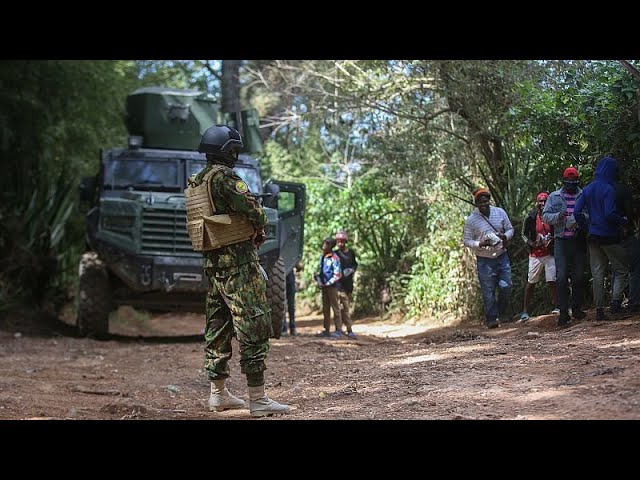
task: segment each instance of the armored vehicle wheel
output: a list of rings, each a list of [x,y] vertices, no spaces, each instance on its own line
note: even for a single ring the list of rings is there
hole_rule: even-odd
[[[96,252],[86,252],[81,257],[79,265],[79,286],[77,298],[77,326],[81,335],[90,336],[96,338],[105,338],[108,333],[109,314],[111,310],[111,294],[108,275],[105,265],[98,257]]]
[[[285,320],[286,305],[285,286],[285,277],[284,260],[280,256],[278,259],[267,273],[269,278],[267,282],[267,297],[272,310],[271,314],[273,330],[273,338],[280,338],[282,331],[282,327]]]

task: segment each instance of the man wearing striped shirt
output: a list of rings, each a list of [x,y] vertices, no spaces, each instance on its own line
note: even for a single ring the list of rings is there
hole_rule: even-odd
[[[586,261],[586,231],[580,228],[573,214],[576,202],[582,194],[582,190],[579,186],[579,173],[575,167],[569,166],[563,173],[562,187],[550,194],[543,210],[543,222],[554,226],[554,257],[556,265],[556,281],[560,314],[558,321],[558,327],[566,327],[570,321],[569,310],[569,304],[571,304],[571,316],[577,320],[583,319],[587,315],[581,309],[583,300],[584,284],[584,272]],[[571,299],[569,299],[569,278],[571,278]]]
[[[465,221],[463,236],[463,243],[475,253],[477,261],[477,273],[482,292],[485,314],[485,323],[488,328],[494,328],[499,326],[499,321],[509,321],[508,313],[512,283],[510,261],[504,244],[514,236],[514,229],[505,211],[501,208],[490,205],[491,196],[488,190],[484,188],[479,188],[473,191],[474,202],[477,207]],[[499,291],[496,297],[496,287]]]

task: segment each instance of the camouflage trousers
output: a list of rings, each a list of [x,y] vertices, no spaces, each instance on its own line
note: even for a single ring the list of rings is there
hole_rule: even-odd
[[[266,298],[266,285],[263,277],[258,269],[258,262],[252,262],[226,269],[204,268],[210,285],[206,300],[205,353],[205,368],[211,380],[227,378],[230,373],[228,363],[232,356],[231,340],[235,335],[240,345],[240,363],[242,373],[258,373],[266,370],[265,359],[270,348],[269,339],[272,333],[271,311]]]

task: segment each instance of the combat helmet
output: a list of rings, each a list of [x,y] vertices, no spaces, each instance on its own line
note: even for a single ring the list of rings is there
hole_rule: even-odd
[[[243,147],[243,143],[240,133],[234,128],[224,125],[213,125],[206,130],[202,136],[197,152],[209,154],[224,161],[224,162],[233,166],[237,160],[239,152]]]

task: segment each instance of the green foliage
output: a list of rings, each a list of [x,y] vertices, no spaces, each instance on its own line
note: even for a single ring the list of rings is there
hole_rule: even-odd
[[[274,141],[270,140],[265,143],[265,151],[262,158],[262,166],[264,178],[276,178],[280,180],[291,181],[302,178],[321,178],[322,174],[320,166],[322,162],[321,154],[318,147],[318,140],[311,132],[309,138],[299,147],[286,147]]]
[[[423,228],[426,206],[402,191],[402,187],[389,182],[384,170],[372,169],[363,175],[355,177],[351,188],[322,174],[321,153],[312,151],[319,143],[310,142],[291,153],[273,143],[267,145],[263,164],[268,171],[277,171],[272,175],[285,180],[303,181],[307,187],[307,206],[305,226],[305,243],[303,255],[305,283],[311,286],[300,294],[303,298],[316,297],[318,293],[312,282],[313,273],[318,269],[322,240],[344,228],[350,235],[350,247],[357,251],[359,266],[357,284],[368,286],[355,291],[355,311],[369,314],[378,308],[380,294],[383,288],[389,288],[397,270],[408,272],[409,266],[405,255],[421,238],[415,234]],[[307,171],[307,176],[298,176],[300,171]]]
[[[532,173],[537,185],[548,185],[550,190],[558,186],[562,171],[571,164],[579,168],[585,184],[591,179],[595,163],[605,155],[611,154],[625,161],[631,186],[640,184],[640,125],[638,121],[638,92],[640,82],[623,69],[617,62],[566,62],[550,76],[548,85],[523,83],[520,92],[524,100],[510,112],[513,124],[517,126],[516,137],[535,161],[536,168]]]
[[[475,256],[461,245],[462,232],[465,219],[472,207],[461,202],[452,203],[449,197],[444,194],[439,186],[435,186],[429,207],[426,228],[423,234],[423,243],[417,246],[409,275],[404,278],[403,292],[404,304],[410,317],[426,318],[435,317],[444,321],[452,316],[456,318],[482,318],[482,302],[475,273]]]
[[[0,64],[0,147],[3,174],[0,178],[0,222],[3,226],[0,235],[1,292],[0,305],[21,301],[33,302],[44,308],[50,300],[58,299],[71,275],[66,277],[73,252],[82,241],[82,236],[69,237],[66,225],[72,214],[80,174],[96,173],[99,148],[105,145],[123,143],[125,131],[122,119],[124,98],[135,82],[132,72],[132,62],[104,61],[33,61],[5,61]]]
[[[640,82],[614,61],[511,61],[345,60],[341,61],[251,61],[242,63],[243,102],[259,107],[264,135],[271,135],[263,157],[264,176],[307,184],[308,205],[305,230],[304,275],[309,285],[318,261],[322,239],[345,228],[361,263],[356,281],[355,308],[360,313],[377,311],[382,289],[390,291],[394,306],[415,317],[434,316],[444,321],[452,317],[477,318],[481,311],[473,254],[461,246],[462,224],[471,207],[464,202],[473,186],[484,185],[492,191],[495,202],[507,211],[517,232],[510,252],[514,274],[514,306],[520,307],[526,274],[527,253],[517,233],[537,191],[557,188],[562,170],[571,163],[579,167],[585,184],[590,179],[596,162],[607,153],[620,158],[630,186],[640,195],[640,130],[638,108]],[[0,263],[0,302],[21,298],[44,303],[71,279],[60,272],[72,272],[82,243],[83,219],[72,193],[80,176],[95,174],[99,148],[125,144],[124,99],[129,92],[143,85],[162,85],[219,92],[219,62],[202,60],[160,61],[53,61],[7,61],[0,63],[0,149],[3,173],[0,179]],[[300,295],[318,299],[318,291],[312,286]],[[5,271],[13,271],[18,281],[10,281]],[[542,300],[546,289],[536,288],[536,294]],[[18,261],[30,267],[18,269]]]
[[[76,184],[74,177],[61,172],[51,179],[45,175],[39,176],[32,192],[22,188],[24,197],[14,199],[0,215],[0,310],[19,304],[34,304],[42,308],[50,303],[59,308],[65,297],[65,286],[69,278],[71,242],[65,234],[65,227],[74,206]]]
[[[194,60],[137,60],[134,66],[136,72],[136,76],[140,79],[141,86],[159,86],[170,87],[180,89],[193,89],[198,90],[216,95],[219,93],[219,83],[213,72],[218,73],[219,65],[214,66],[212,61]]]

